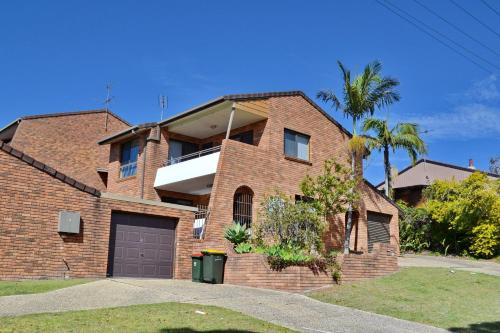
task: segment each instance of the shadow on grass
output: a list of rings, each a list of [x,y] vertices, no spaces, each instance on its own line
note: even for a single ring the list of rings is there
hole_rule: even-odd
[[[258,333],[259,331],[238,330],[234,329],[230,329],[208,330],[202,330],[200,331],[189,328],[175,328],[173,329],[166,328],[159,330],[158,333]]]
[[[465,327],[454,327],[448,329],[452,332],[463,333],[496,333],[500,332],[500,321],[495,321],[497,322],[490,322],[478,323],[470,324],[469,326]]]

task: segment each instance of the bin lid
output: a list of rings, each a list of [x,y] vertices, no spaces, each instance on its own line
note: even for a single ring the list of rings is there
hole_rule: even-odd
[[[213,249],[208,249],[200,251],[204,254],[217,254],[224,255],[226,254],[225,251]]]
[[[193,257],[203,257],[203,254],[201,253],[194,253],[190,256]]]

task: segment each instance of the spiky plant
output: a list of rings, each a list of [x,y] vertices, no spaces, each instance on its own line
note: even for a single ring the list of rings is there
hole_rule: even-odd
[[[341,71],[343,83],[342,94],[339,98],[332,90],[323,90],[318,92],[317,97],[323,101],[331,104],[335,109],[340,111],[347,117],[352,119],[352,132],[353,136],[351,140],[355,141],[349,146],[355,148],[359,148],[357,136],[357,123],[369,115],[373,115],[376,109],[392,104],[400,99],[399,93],[395,89],[399,84],[398,80],[390,77],[381,77],[382,66],[380,62],[375,61],[365,66],[363,73],[351,80],[351,72],[338,60],[338,65]],[[349,241],[352,228],[352,219],[353,205],[349,205],[347,223],[344,241],[344,253],[349,253]],[[351,149],[351,164],[352,178],[355,178],[355,166],[356,158],[359,153],[355,149]]]

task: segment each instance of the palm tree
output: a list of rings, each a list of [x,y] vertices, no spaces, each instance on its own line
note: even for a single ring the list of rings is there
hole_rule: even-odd
[[[355,176],[355,168],[356,156],[364,146],[364,144],[361,137],[357,136],[357,122],[365,118],[368,114],[373,115],[375,109],[390,105],[401,98],[394,88],[400,84],[396,79],[389,77],[381,77],[382,66],[380,62],[375,61],[365,66],[363,73],[357,76],[352,81],[350,71],[346,69],[342,63],[338,60],[338,65],[342,73],[343,79],[342,97],[338,97],[332,90],[323,90],[317,93],[317,97],[325,102],[330,102],[334,108],[343,112],[344,116],[352,119],[352,131],[353,135],[350,141],[351,159],[351,176],[353,180]],[[349,203],[344,243],[344,253],[349,253],[349,243],[352,226],[353,205]]]
[[[413,164],[415,164],[418,154],[425,154],[427,151],[424,141],[420,138],[418,125],[410,123],[398,123],[390,130],[387,120],[369,118],[364,121],[362,128],[363,132],[373,131],[375,136],[364,135],[366,145],[369,150],[377,149],[379,151],[383,150],[384,158],[385,180],[384,188],[385,194],[392,199],[391,166],[389,158],[389,149],[391,148],[394,154],[396,149],[401,149],[406,150]]]

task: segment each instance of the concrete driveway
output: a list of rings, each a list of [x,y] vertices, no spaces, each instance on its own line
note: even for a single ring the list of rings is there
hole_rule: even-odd
[[[241,312],[254,317],[303,332],[357,332],[361,333],[374,332],[394,333],[417,332],[447,332],[433,327],[348,308],[319,302],[302,295],[268,290],[228,285],[208,285],[179,280],[111,279],[107,279],[41,294],[9,296],[0,297],[0,316],[11,316],[34,313],[67,311],[165,302],[179,302],[219,306]]]
[[[500,276],[500,264],[489,261],[481,260],[471,260],[460,258],[437,256],[405,254],[397,259],[400,267],[438,267],[482,273],[491,275]]]

